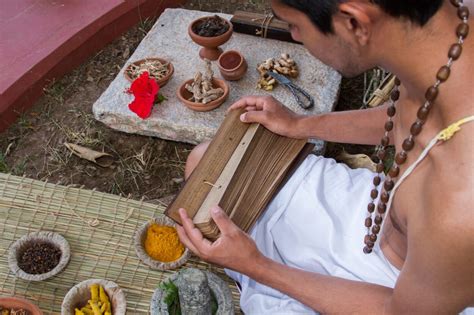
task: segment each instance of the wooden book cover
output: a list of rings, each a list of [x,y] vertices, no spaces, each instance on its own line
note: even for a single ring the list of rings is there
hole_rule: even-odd
[[[288,23],[285,22],[274,17],[270,18],[270,16],[262,14],[242,11],[236,11],[231,20],[235,32],[241,33],[273,39],[301,44],[293,40]]]
[[[247,232],[253,225],[283,182],[285,178],[312,149],[312,145],[307,144],[307,140],[298,140],[288,138],[272,133],[262,125],[256,124],[245,124],[240,121],[239,116],[244,111],[233,111],[228,114],[203,157],[179,194],[164,213],[177,222],[181,224],[178,209],[183,207],[206,238],[215,239],[219,236],[219,232],[210,215],[211,206],[219,205],[240,228]]]

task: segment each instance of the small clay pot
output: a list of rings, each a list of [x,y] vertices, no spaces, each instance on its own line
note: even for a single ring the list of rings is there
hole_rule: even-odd
[[[129,82],[133,82],[136,78],[132,78],[128,73],[129,68],[133,65],[137,65],[138,66],[147,61],[150,61],[157,60],[161,63],[164,64],[168,63],[168,71],[166,75],[161,79],[160,80],[156,80],[157,84],[161,87],[165,86],[169,81],[174,73],[174,67],[172,63],[164,59],[160,58],[146,58],[134,62],[127,66],[127,67],[124,72],[125,77]]]
[[[165,217],[160,218],[154,218],[141,226],[136,232],[134,236],[134,244],[136,253],[138,257],[141,261],[152,269],[157,270],[164,270],[175,269],[186,263],[190,256],[190,251],[186,247],[182,255],[178,260],[171,262],[164,262],[158,261],[149,256],[145,250],[144,245],[145,240],[147,231],[150,225],[154,223],[161,225],[176,227],[176,223]]]
[[[188,84],[192,84],[194,79],[191,79],[183,83],[180,87],[177,92],[177,96],[180,101],[186,106],[194,111],[203,112],[212,110],[218,107],[223,104],[228,97],[229,93],[229,88],[227,84],[222,80],[214,78],[212,83],[214,88],[221,88],[225,91],[223,95],[217,99],[206,104],[196,102],[188,101],[193,95],[184,87]]]
[[[224,52],[219,58],[218,61],[218,66],[221,74],[224,79],[231,81],[235,81],[239,80],[246,74],[248,67],[247,63],[244,57],[238,52],[234,50]]]
[[[0,298],[0,306],[9,309],[16,309],[14,310],[22,309],[28,312],[28,314],[33,315],[43,315],[43,312],[35,305],[29,301],[21,298],[13,297],[4,297]]]
[[[64,298],[61,308],[61,315],[75,315],[75,308],[81,308],[85,306],[91,298],[90,287],[93,284],[98,284],[103,287],[111,303],[112,314],[117,315],[126,315],[126,299],[123,290],[115,283],[111,281],[100,279],[91,279],[79,283],[70,289]]]
[[[199,54],[202,59],[217,60],[224,51],[218,47],[225,43],[229,40],[233,33],[233,28],[232,24],[228,21],[224,19],[227,24],[229,25],[229,29],[225,33],[218,36],[210,37],[206,37],[197,35],[193,30],[194,25],[200,23],[204,20],[213,17],[211,16],[207,16],[195,20],[189,25],[188,29],[188,33],[193,41],[197,44],[204,47],[200,50]]]
[[[67,265],[70,259],[70,247],[66,239],[57,233],[41,231],[43,232],[34,232],[24,236],[12,244],[9,250],[8,262],[11,271],[19,278],[29,281],[43,281],[56,275],[62,271]],[[47,273],[41,274],[31,274],[27,273],[20,268],[18,260],[26,247],[35,242],[42,242],[49,243],[60,249],[61,253],[61,257],[57,266]]]

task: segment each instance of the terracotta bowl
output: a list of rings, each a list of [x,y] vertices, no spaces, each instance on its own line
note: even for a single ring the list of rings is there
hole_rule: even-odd
[[[239,52],[234,50],[224,52],[219,58],[218,61],[218,66],[221,74],[224,79],[231,81],[235,81],[239,80],[246,74],[248,67],[247,63],[245,59]]]
[[[11,245],[9,252],[8,261],[10,269],[17,277],[29,281],[43,281],[55,276],[65,269],[70,259],[70,247],[66,239],[57,233],[42,231],[40,232],[33,232],[22,237]],[[41,274],[31,274],[27,273],[20,268],[18,260],[28,245],[32,243],[43,242],[52,244],[61,250],[61,257],[57,266],[47,273]]]
[[[103,287],[110,300],[112,309],[112,314],[117,315],[125,315],[126,311],[126,299],[123,290],[115,283],[111,281],[99,279],[92,279],[81,282],[70,289],[64,298],[61,308],[61,315],[75,315],[75,308],[81,308],[87,304],[91,297],[90,290],[90,286],[93,284],[98,284]]]
[[[11,297],[1,297],[0,300],[0,306],[3,307],[13,309],[21,309],[26,310],[29,314],[34,315],[43,315],[43,312],[35,305],[29,301],[21,298]]]
[[[229,29],[225,33],[218,36],[212,37],[206,37],[198,35],[193,31],[193,27],[197,24],[202,22],[205,19],[213,17],[211,16],[207,16],[195,20],[190,24],[188,28],[188,32],[192,40],[197,44],[204,47],[200,50],[199,54],[202,59],[217,60],[223,51],[218,47],[225,43],[229,40],[233,33],[233,28],[232,24],[228,21],[224,19],[227,24],[229,25]]]
[[[192,84],[193,79],[188,80],[181,85],[177,92],[177,96],[182,103],[189,108],[195,111],[202,112],[213,110],[223,104],[229,95],[229,88],[227,84],[222,80],[214,78],[213,81],[213,86],[217,88],[221,88],[224,90],[224,94],[219,98],[206,104],[189,101],[192,96],[192,94],[184,87],[188,84]]]
[[[177,225],[172,221],[164,217],[160,218],[154,218],[141,226],[136,232],[134,238],[134,244],[136,253],[142,262],[148,266],[152,269],[157,270],[164,270],[175,269],[184,264],[190,258],[190,252],[186,247],[182,255],[178,260],[171,262],[164,262],[158,261],[149,256],[146,252],[143,245],[145,241],[147,231],[149,226],[154,223],[167,226],[175,227]]]
[[[132,78],[128,73],[128,71],[132,65],[140,65],[146,61],[150,61],[157,60],[163,64],[168,62],[168,73],[162,79],[158,80],[156,80],[157,84],[161,87],[165,86],[169,81],[174,73],[174,68],[173,64],[165,59],[159,58],[145,58],[147,59],[142,59],[134,62],[128,66],[127,67],[124,72],[125,77],[129,82],[133,82],[135,78]]]

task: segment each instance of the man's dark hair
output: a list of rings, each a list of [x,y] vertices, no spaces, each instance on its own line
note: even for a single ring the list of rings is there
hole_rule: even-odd
[[[394,17],[407,18],[413,22],[421,26],[425,25],[429,20],[439,9],[443,3],[443,0],[371,0],[371,2],[378,5],[388,14]],[[281,0],[281,2],[300,11],[305,13],[319,29],[323,34],[333,33],[332,17],[337,11],[338,5],[343,0]]]

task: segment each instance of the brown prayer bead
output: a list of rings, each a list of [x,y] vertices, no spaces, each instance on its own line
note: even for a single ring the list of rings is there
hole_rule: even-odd
[[[385,130],[388,132],[392,131],[394,126],[394,125],[393,121],[387,121],[385,124]]]
[[[379,176],[375,176],[373,182],[374,186],[376,186],[376,187],[380,185],[381,181],[381,177]]]
[[[380,231],[380,227],[379,225],[375,225],[372,227],[372,231],[374,234],[378,234]]]
[[[365,221],[365,225],[368,229],[369,228],[372,226],[372,219],[370,218],[366,218]]]
[[[388,107],[387,112],[387,114],[390,118],[391,117],[395,116],[396,112],[396,110],[395,106],[391,105],[393,106]]]
[[[416,121],[411,127],[410,131],[411,135],[416,136],[420,134],[422,129],[422,127],[423,125],[421,121]]]
[[[460,1],[458,0],[450,0],[451,4],[455,6],[455,7],[459,7],[460,5]]]
[[[378,196],[378,190],[376,189],[374,189],[372,190],[370,195],[372,199],[376,199]]]
[[[395,77],[395,85],[398,86],[402,83],[401,82],[399,78],[397,77]]]
[[[461,56],[462,50],[462,45],[461,45],[457,43],[455,44],[453,44],[450,49],[448,55],[448,57],[453,58],[451,59],[456,60]]]
[[[373,248],[375,244],[374,243],[374,242],[369,241],[369,243],[368,241],[366,245],[368,246],[366,247]]]
[[[366,254],[370,254],[372,251],[373,250],[368,247],[366,245],[363,250],[364,253]]]
[[[467,38],[467,37],[469,33],[469,25],[466,23],[460,23],[457,28],[456,31],[457,36],[463,38],[463,39]]]
[[[377,207],[378,213],[383,214],[386,212],[387,207],[385,203],[379,203]]]
[[[384,187],[387,192],[389,192],[393,189],[394,185],[394,184],[393,180],[389,179],[386,179],[384,183]]]
[[[399,152],[396,156],[395,160],[398,165],[401,165],[405,163],[407,158],[407,153],[406,151],[403,151]]]
[[[398,177],[400,170],[399,166],[395,164],[393,165],[392,166],[389,171],[389,176],[392,178],[394,178]]]
[[[426,121],[426,120],[428,116],[430,111],[430,107],[429,107],[424,106],[420,107],[417,113],[417,118],[421,121]]]
[[[400,92],[397,90],[393,90],[391,93],[391,100],[395,102],[396,101],[398,100],[400,96]]]
[[[439,91],[440,90],[436,87],[434,86],[430,86],[432,87],[428,88],[425,94],[425,99],[431,102],[432,102],[437,98]]]
[[[368,211],[369,213],[373,213],[375,210],[375,204],[372,202],[368,204]]]
[[[370,240],[371,241],[375,243],[377,240],[377,235],[373,234],[371,234],[369,238]]]
[[[385,203],[388,203],[390,196],[390,194],[388,192],[384,191],[383,191],[381,195],[381,201]]]
[[[377,155],[380,160],[384,160],[386,156],[386,151],[384,150],[380,150],[377,154]]]
[[[381,140],[381,145],[384,146],[388,146],[390,143],[390,138],[388,136],[384,136]]]
[[[377,164],[376,168],[376,172],[378,173],[382,173],[384,170],[384,164],[381,162]]]
[[[414,141],[411,137],[406,139],[405,139],[402,145],[402,148],[406,151],[408,152],[412,150],[414,146]]]
[[[380,225],[382,222],[383,221],[382,216],[378,215],[377,215],[374,220],[374,221],[376,225]]]
[[[458,17],[463,20],[468,18],[469,16],[469,10],[466,6],[462,6],[458,8]]]
[[[440,68],[437,74],[437,79],[441,81],[442,82],[444,82],[449,78],[450,74],[450,69],[449,67],[445,65]]]
[[[371,241],[370,240],[370,236],[368,235],[367,234],[364,238],[364,243],[367,244],[367,242]]]

